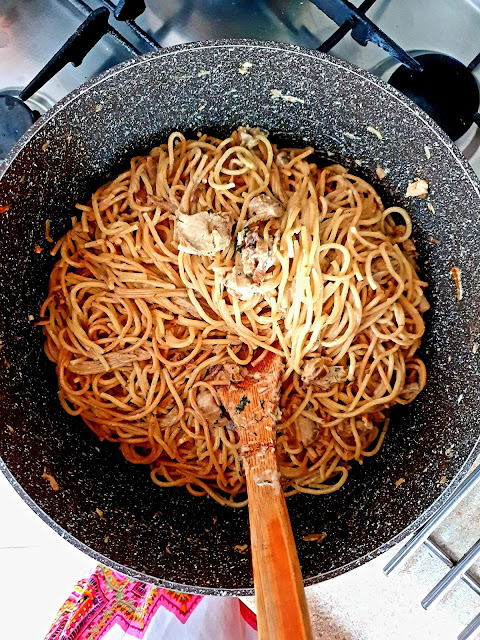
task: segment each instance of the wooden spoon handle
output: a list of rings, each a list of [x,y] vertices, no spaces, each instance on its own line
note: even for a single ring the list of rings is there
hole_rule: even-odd
[[[275,451],[273,447],[265,447],[266,451],[261,450],[244,457],[244,464],[248,493],[254,579],[257,609],[258,635],[259,640],[313,640],[311,627],[302,577],[284,494],[280,484]]]

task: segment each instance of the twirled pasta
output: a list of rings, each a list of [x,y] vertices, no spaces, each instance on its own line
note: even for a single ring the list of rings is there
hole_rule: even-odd
[[[225,140],[199,134],[197,140],[188,140],[178,131],[148,155],[132,158],[129,169],[97,190],[87,205],[76,205],[82,215],[52,251],[61,255],[51,274],[49,294],[41,310],[47,356],[57,365],[60,401],[67,412],[80,416],[99,438],[117,442],[128,461],[150,465],[152,480],[162,486],[185,486],[193,495],[208,495],[224,505],[243,506],[246,502],[238,438],[220,403],[216,388],[243,375],[243,366],[262,357],[268,349],[285,358],[277,436],[279,462],[285,494],[334,492],[346,481],[351,459],[359,462],[377,452],[384,437],[390,406],[411,402],[426,384],[426,367],[416,355],[424,329],[422,314],[428,307],[416,266],[410,216],[398,206],[385,209],[373,186],[336,164],[322,169],[308,160],[314,149],[278,149],[262,131],[240,128]]]

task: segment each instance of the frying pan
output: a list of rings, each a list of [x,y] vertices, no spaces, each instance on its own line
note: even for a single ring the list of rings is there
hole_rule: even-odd
[[[318,163],[340,161],[374,184],[387,204],[397,202],[411,211],[423,277],[431,283],[426,294],[433,308],[426,316],[427,330],[422,349],[429,373],[428,385],[416,403],[393,410],[389,432],[381,452],[362,466],[354,464],[346,486],[330,496],[292,496],[288,505],[305,581],[308,585],[345,572],[381,552],[413,530],[437,509],[463,476],[479,450],[479,356],[474,346],[480,331],[479,182],[455,146],[427,116],[404,97],[369,74],[337,59],[288,45],[247,41],[223,41],[184,45],[157,52],[115,67],[67,96],[34,125],[12,151],[0,171],[0,205],[9,209],[0,215],[0,437],[1,469],[22,498],[57,532],[86,553],[109,566],[141,580],[199,593],[244,594],[251,592],[252,581],[249,554],[240,552],[249,539],[246,509],[234,510],[220,506],[210,499],[193,497],[184,489],[160,489],[150,482],[148,468],[127,463],[114,444],[100,442],[79,419],[70,418],[59,406],[55,371],[43,354],[43,337],[30,318],[37,318],[54,261],[45,238],[45,220],[50,218],[52,234],[56,240],[68,229],[76,200],[87,201],[93,190],[128,164],[128,159],[165,140],[173,129],[192,136],[199,130],[223,136],[242,123],[268,129],[274,142],[316,146]],[[430,184],[428,198],[404,198],[408,183],[420,176]],[[460,267],[464,295],[458,301],[451,267]],[[60,488],[55,493],[42,475],[45,466],[56,479]],[[308,534],[324,532],[328,535],[321,543],[308,541]],[[381,181],[376,174],[378,165],[387,173]]]

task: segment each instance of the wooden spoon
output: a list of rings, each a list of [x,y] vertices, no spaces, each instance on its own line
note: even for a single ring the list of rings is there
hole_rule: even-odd
[[[248,368],[248,374],[242,382],[218,387],[222,402],[232,419],[236,430],[239,435],[249,501],[249,513],[254,581],[256,599],[259,640],[313,640],[302,577],[284,494],[281,486],[276,454],[276,416],[278,409],[281,375],[283,371],[282,358],[269,352],[257,366]]]

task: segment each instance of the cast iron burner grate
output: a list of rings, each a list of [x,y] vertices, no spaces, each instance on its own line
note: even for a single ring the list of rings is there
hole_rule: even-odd
[[[403,65],[397,68],[387,82],[407,96],[435,120],[451,139],[458,140],[471,126],[475,122],[480,125],[480,115],[478,111],[480,100],[480,94],[477,82],[472,73],[475,68],[480,62],[480,54],[467,66],[450,56],[438,53],[429,53],[416,56],[415,59],[420,62],[423,68],[422,72],[414,71]]]
[[[65,43],[25,88],[17,95],[7,92],[0,93],[0,160],[4,159],[8,152],[40,115],[38,111],[31,109],[25,102],[30,98],[69,63],[79,67],[85,57],[98,42],[108,33],[135,55],[142,53],[115,29],[108,24],[111,10],[115,19],[124,22],[148,45],[150,49],[157,48],[158,44],[146,33],[136,26],[132,19],[140,14],[145,9],[145,5],[139,0],[128,1],[121,0],[116,7],[110,0],[103,0],[107,7],[101,7],[93,10],[82,0],[69,0],[87,16],[85,20]]]
[[[450,56],[435,52],[411,56],[401,48],[369,20],[365,14],[373,5],[376,0],[365,0],[358,8],[342,0],[310,0],[340,26],[329,38],[318,47],[318,51],[328,52],[346,35],[351,31],[352,38],[360,45],[365,46],[369,42],[375,43],[401,64],[392,75],[388,82],[409,98],[433,118],[452,140],[458,140],[475,123],[480,126],[480,115],[478,111],[480,104],[480,93],[473,71],[480,63],[480,53],[476,56],[468,66]]]

